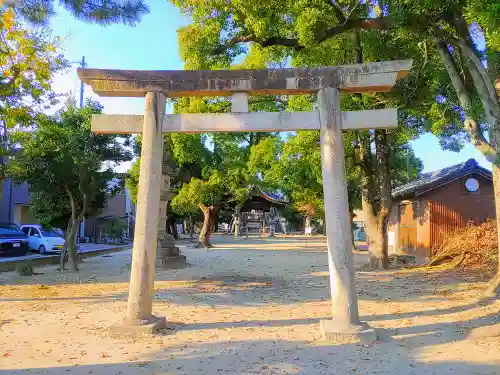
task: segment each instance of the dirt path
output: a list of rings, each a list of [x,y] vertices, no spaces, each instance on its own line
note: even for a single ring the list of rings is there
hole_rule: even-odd
[[[178,270],[158,271],[153,313],[169,317],[169,328],[157,336],[130,339],[109,337],[103,328],[121,318],[125,311],[131,253],[125,252],[85,260],[80,273],[58,275],[54,266],[38,269],[45,274],[32,277],[20,277],[13,273],[0,273],[0,375],[37,374],[125,375],[130,374],[318,374],[500,374],[500,338],[468,338],[472,328],[497,324],[500,302],[478,303],[477,295],[481,284],[466,283],[433,273],[395,271],[374,273],[358,272],[359,303],[362,318],[378,329],[381,341],[369,346],[350,344],[337,345],[321,341],[318,320],[330,317],[330,307],[326,256],[322,238],[261,240],[257,239],[241,240],[236,244],[227,237],[214,242],[219,246],[213,250],[182,249],[192,267]],[[355,254],[356,265],[362,265],[367,255]]]

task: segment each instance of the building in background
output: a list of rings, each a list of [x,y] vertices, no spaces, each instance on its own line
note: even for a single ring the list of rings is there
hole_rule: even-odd
[[[491,218],[495,218],[494,194],[491,171],[481,167],[474,158],[468,161],[439,170],[423,174],[418,179],[393,190],[393,203],[390,215],[387,236],[389,254],[396,254],[413,255],[420,258],[432,256],[432,250],[442,244],[445,237],[458,229],[465,227],[469,223],[480,224]],[[354,222],[359,228],[364,226],[364,216],[362,210],[355,210]]]
[[[108,200],[106,206],[100,214],[93,217],[87,218],[84,222],[84,229],[81,228],[81,236],[96,242],[105,242],[115,236],[110,230],[111,227],[119,227],[126,238],[133,239],[135,216],[135,204],[131,199],[128,189],[124,188],[122,193],[117,194]]]
[[[465,226],[470,222],[477,224],[483,223],[490,218],[495,218],[495,211],[493,185],[491,171],[481,167],[473,158],[468,161],[436,171],[424,174],[418,179],[393,190],[393,202],[388,231],[388,240],[390,251],[401,254],[415,255],[421,257],[427,257],[431,255],[431,251],[442,243],[445,236]]]
[[[105,207],[100,214],[94,217],[90,217],[83,221],[79,229],[78,237],[84,237],[89,240],[99,240],[100,235],[111,220],[118,220],[124,225],[122,225],[127,237],[132,238],[134,226],[135,206],[127,189],[123,188],[121,192],[109,199]],[[30,197],[27,183],[17,185],[8,180],[4,181],[2,198],[0,201],[0,221],[6,221],[15,223],[19,225],[28,224],[37,224],[36,220],[31,214],[29,210],[30,202]]]
[[[24,224],[32,224],[36,222],[35,220],[29,211],[30,196],[29,195],[27,183],[17,185],[8,180],[3,180],[3,190],[2,197],[0,201],[0,221],[9,222],[13,222],[19,225]]]

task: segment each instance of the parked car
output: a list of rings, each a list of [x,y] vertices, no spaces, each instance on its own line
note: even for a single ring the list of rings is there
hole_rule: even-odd
[[[39,251],[41,255],[47,252],[54,251],[61,252],[64,246],[65,242],[64,238],[56,231],[52,229],[46,229],[39,225],[22,225],[21,229],[28,237],[29,249]]]
[[[4,223],[0,223],[0,256],[23,256],[27,254],[29,250],[28,238],[15,223],[8,223],[2,222]]]

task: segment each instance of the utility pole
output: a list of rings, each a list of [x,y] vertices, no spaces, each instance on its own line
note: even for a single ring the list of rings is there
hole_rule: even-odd
[[[83,107],[84,93],[84,84],[83,80],[80,80],[80,92],[79,103],[79,107],[81,108]],[[82,59],[80,63],[80,68],[84,68],[86,67],[85,56],[82,56]]]
[[[410,178],[409,174],[410,160],[410,155],[409,148],[407,149],[406,158],[406,168],[407,182],[409,182]]]
[[[8,134],[7,125],[5,121],[0,121],[2,124],[2,138],[0,142],[0,149],[3,147],[2,153],[0,153],[0,165],[4,165],[7,164],[9,156],[8,155],[9,146],[8,141]],[[7,221],[14,221],[11,217],[12,213],[12,195],[13,185],[12,181],[8,180],[9,193],[8,208],[8,212]],[[4,174],[1,174],[0,177],[0,199],[2,198],[3,192],[4,187],[6,182]]]
[[[75,240],[78,245],[80,242],[80,238],[84,236],[85,232],[85,219],[82,219],[82,220],[79,227],[79,232],[77,237]],[[83,80],[80,79],[79,107],[83,109],[84,95],[84,84]],[[86,66],[85,56],[81,56],[83,57],[79,63],[79,67],[81,68],[85,68]]]

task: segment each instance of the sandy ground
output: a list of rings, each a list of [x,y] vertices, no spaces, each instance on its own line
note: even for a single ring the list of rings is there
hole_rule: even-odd
[[[330,314],[327,262],[323,240],[319,238],[240,239],[236,244],[227,237],[216,241],[217,247],[210,250],[182,249],[191,266],[186,269],[157,271],[154,314],[168,317],[169,327],[158,335],[129,338],[112,338],[106,332],[105,327],[121,318],[125,313],[131,251],[87,259],[78,274],[58,274],[55,267],[39,268],[43,275],[21,277],[14,273],[0,273],[0,375],[23,374],[139,375],[186,374],[466,374],[500,374],[500,337],[470,338],[475,327],[498,327],[500,301],[479,302],[478,293],[484,284],[461,281],[441,272],[408,271],[358,272],[358,283],[360,315],[379,332],[380,341],[370,345],[350,343],[336,344],[322,341],[319,329],[319,320],[328,318]],[[355,261],[358,266],[366,261],[366,254],[355,254]]]

